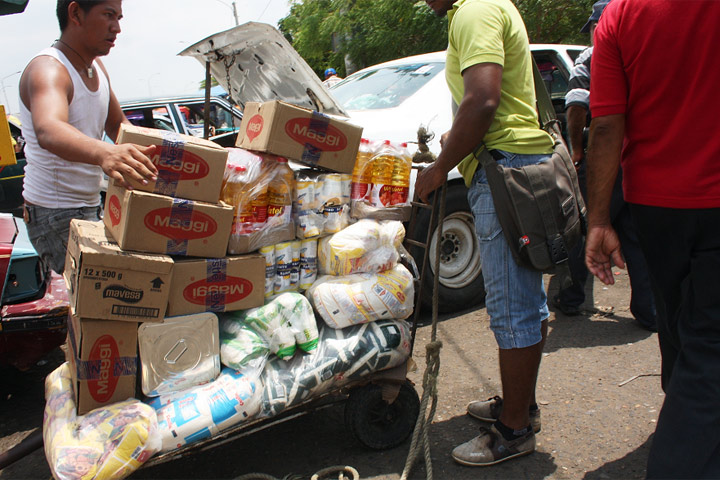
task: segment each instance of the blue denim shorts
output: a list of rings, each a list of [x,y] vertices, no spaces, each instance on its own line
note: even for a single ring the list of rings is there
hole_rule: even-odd
[[[102,206],[59,209],[48,208],[26,204],[24,215],[30,241],[46,267],[60,274],[63,273],[69,234],[70,220],[75,219],[81,219],[95,221],[102,219]]]
[[[549,313],[542,273],[518,266],[513,257],[503,233],[496,213],[484,169],[480,168],[474,175],[468,194],[468,199],[475,221],[475,227],[479,242],[486,293],[486,306],[490,319],[490,325],[500,349],[526,348],[541,342],[541,322],[549,317]],[[499,164],[510,167],[517,167],[539,163],[550,158],[550,155],[540,155],[516,154],[502,151],[498,151],[505,158],[497,160]]]

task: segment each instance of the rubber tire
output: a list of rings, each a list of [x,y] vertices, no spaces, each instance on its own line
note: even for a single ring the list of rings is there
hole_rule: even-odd
[[[478,275],[462,288],[453,288],[443,285],[442,278],[439,286],[438,303],[438,310],[442,313],[450,313],[468,309],[480,305],[484,302],[486,293],[481,268],[481,266]],[[445,219],[456,213],[464,213],[473,217],[467,199],[467,188],[462,184],[449,184],[446,195]],[[432,305],[432,293],[434,282],[434,275],[431,258],[429,258],[427,271],[424,277],[423,296],[420,300],[421,306],[426,311],[431,311]],[[422,208],[418,213],[416,229],[412,239],[423,242],[427,240],[425,236],[430,227],[430,211]],[[422,264],[423,249],[419,247],[412,247],[410,251],[420,269]],[[472,230],[474,237],[475,233],[474,226]],[[428,200],[432,203],[432,197]]]
[[[418,394],[410,382],[406,381],[400,388],[398,396],[392,404],[385,402],[382,397],[382,386],[371,383],[351,390],[345,406],[345,421],[346,427],[359,442],[368,448],[375,450],[383,450],[395,447],[407,440],[413,431],[419,414],[420,402]]]

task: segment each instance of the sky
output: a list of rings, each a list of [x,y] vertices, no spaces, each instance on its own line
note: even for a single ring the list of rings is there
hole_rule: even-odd
[[[231,4],[236,4],[239,25],[251,21],[267,23],[276,26],[278,21],[289,13],[289,0],[160,0],[123,0],[123,18],[120,23],[122,30],[108,56],[102,58],[109,74],[112,88],[120,101],[153,97],[197,93],[200,89],[200,83],[205,77],[205,68],[196,58],[176,56],[180,51],[213,34],[236,26]],[[0,88],[0,101],[11,114],[19,112],[18,93],[19,73],[33,56],[53,43],[60,36],[55,12],[56,0],[30,0],[24,13],[0,16]]]

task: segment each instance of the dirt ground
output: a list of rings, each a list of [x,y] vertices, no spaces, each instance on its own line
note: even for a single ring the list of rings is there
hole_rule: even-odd
[[[433,472],[436,479],[514,478],[589,479],[644,478],[648,450],[663,397],[659,381],[660,361],[656,335],[637,326],[629,311],[629,289],[626,271],[616,271],[617,284],[608,288],[596,281],[590,285],[583,315],[568,318],[559,312],[551,312],[548,337],[538,383],[538,398],[542,412],[542,431],[537,438],[537,451],[532,455],[491,467],[475,468],[456,465],[449,455],[452,448],[474,436],[480,423],[465,414],[466,403],[474,399],[484,399],[500,393],[496,346],[484,308],[442,317],[438,327],[438,337],[442,342],[438,408],[430,433]],[[342,403],[294,419],[203,452],[138,471],[131,479],[235,478],[254,471],[281,477],[307,478],[329,465],[352,465],[363,479],[400,479],[410,443],[380,453],[363,448],[344,427]],[[42,378],[63,360],[59,350],[47,362],[18,378],[12,396],[0,400],[0,452],[4,452],[41,426],[43,406]],[[0,479],[46,479],[52,477],[41,449],[0,471]],[[430,337],[430,318],[425,318],[417,333],[414,359],[420,369],[410,375],[420,391],[426,344]],[[420,460],[409,477],[413,479],[426,478],[425,465]],[[547,278],[550,295],[558,290],[552,279]]]

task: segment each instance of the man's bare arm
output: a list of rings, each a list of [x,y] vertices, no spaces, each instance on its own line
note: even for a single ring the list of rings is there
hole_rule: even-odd
[[[145,182],[149,179],[154,179],[157,172],[155,167],[147,156],[152,154],[154,147],[140,147],[133,145],[113,145],[101,140],[90,138],[69,123],[69,105],[74,93],[71,79],[66,69],[52,57],[41,56],[32,61],[21,78],[20,91],[21,100],[32,113],[35,132],[40,146],[66,160],[101,166],[104,172],[122,185],[128,186],[124,178],[133,178],[139,182]]]
[[[588,110],[580,105],[570,105],[567,109],[566,115],[567,121],[567,127],[568,139],[571,147],[573,163],[577,166],[583,160],[584,154],[584,148],[583,144],[584,130],[587,123],[587,118]]]
[[[614,280],[611,269],[613,264],[623,268],[624,264],[618,237],[611,224],[610,213],[610,199],[619,168],[624,135],[625,115],[611,115],[593,119],[591,125],[587,163],[588,209],[588,233],[586,243],[586,263],[590,271],[606,284],[613,284]]]
[[[421,199],[426,200],[430,193],[443,184],[449,172],[477,147],[490,127],[499,104],[503,69],[501,65],[493,63],[481,63],[467,68],[462,73],[465,93],[458,109],[450,131],[443,138],[443,148],[436,161],[429,167],[420,172],[415,187]]]

